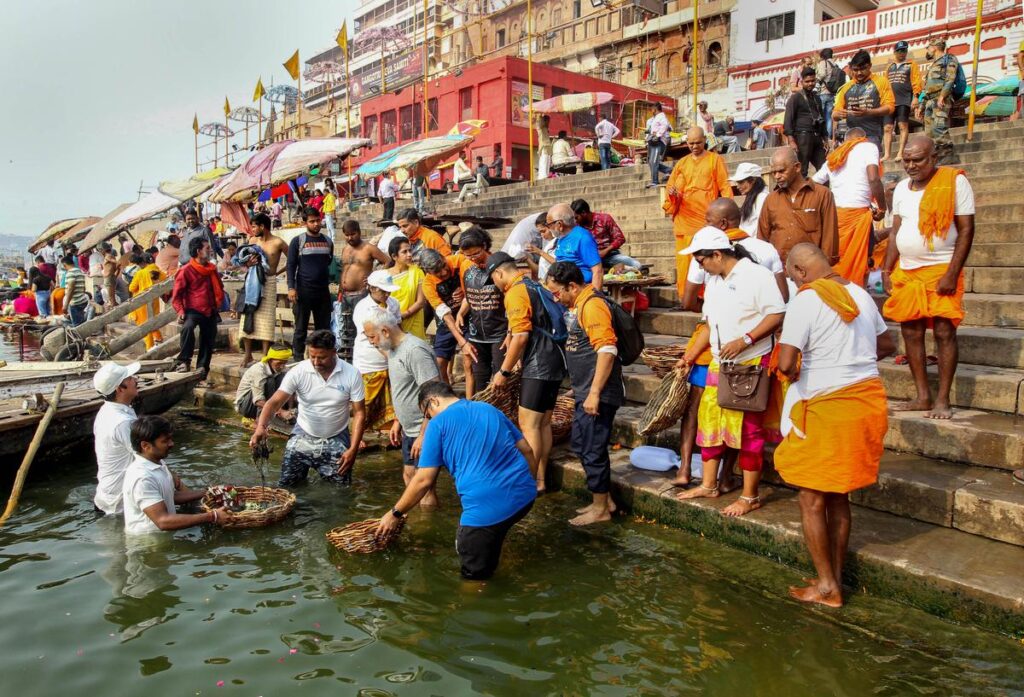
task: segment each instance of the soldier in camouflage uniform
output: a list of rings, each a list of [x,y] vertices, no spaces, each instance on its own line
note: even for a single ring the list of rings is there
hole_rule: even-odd
[[[934,39],[929,45],[926,56],[931,63],[927,71],[924,88],[919,98],[915,116],[923,119],[926,135],[934,140],[938,164],[948,164],[954,160],[953,144],[949,132],[949,112],[953,101],[951,92],[957,73],[959,63],[956,57],[946,52],[946,44],[944,40]]]

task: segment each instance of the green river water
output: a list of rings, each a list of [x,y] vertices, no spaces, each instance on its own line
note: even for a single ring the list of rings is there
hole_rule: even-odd
[[[560,492],[545,496],[510,536],[497,577],[484,585],[461,582],[453,543],[459,508],[449,478],[442,474],[440,510],[414,511],[400,541],[385,553],[352,556],[332,550],[323,534],[332,527],[382,514],[401,492],[400,459],[394,453],[363,455],[357,464],[355,485],[347,490],[314,483],[300,488],[294,516],[275,527],[232,532],[208,527],[168,534],[154,547],[126,547],[120,521],[100,518],[92,510],[95,465],[88,444],[75,453],[38,461],[16,515],[0,532],[0,595],[3,611],[0,675],[1,696],[354,695],[726,695],[1024,695],[1024,645],[1004,637],[946,623],[909,608],[856,593],[842,612],[807,610],[785,597],[786,585],[800,581],[798,572],[688,534],[622,517],[607,525],[577,531],[565,522],[580,501]],[[178,429],[170,464],[189,484],[258,483],[241,430],[171,412]],[[274,464],[279,466],[283,442],[275,440]]]

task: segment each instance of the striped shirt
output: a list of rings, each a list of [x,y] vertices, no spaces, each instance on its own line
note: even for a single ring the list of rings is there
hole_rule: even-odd
[[[65,271],[65,281],[64,285],[68,299],[66,304],[70,307],[77,307],[90,302],[86,290],[85,274],[77,267],[73,267]]]

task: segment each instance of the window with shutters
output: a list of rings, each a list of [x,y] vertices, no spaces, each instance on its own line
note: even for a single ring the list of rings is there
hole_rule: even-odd
[[[779,40],[786,36],[795,35],[795,11],[785,13],[758,19],[756,23],[755,42],[761,42]]]

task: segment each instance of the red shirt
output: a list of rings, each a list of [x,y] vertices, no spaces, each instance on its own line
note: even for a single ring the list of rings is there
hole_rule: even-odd
[[[592,221],[591,226],[587,228],[593,236],[599,249],[609,246],[609,251],[619,249],[625,242],[625,238],[620,228],[614,219],[610,214],[601,212],[594,212],[592,215]]]
[[[190,264],[186,264],[177,270],[171,301],[173,306],[179,315],[184,315],[187,310],[192,310],[209,318],[219,311],[215,298],[215,293],[212,277],[203,274],[193,268]]]

